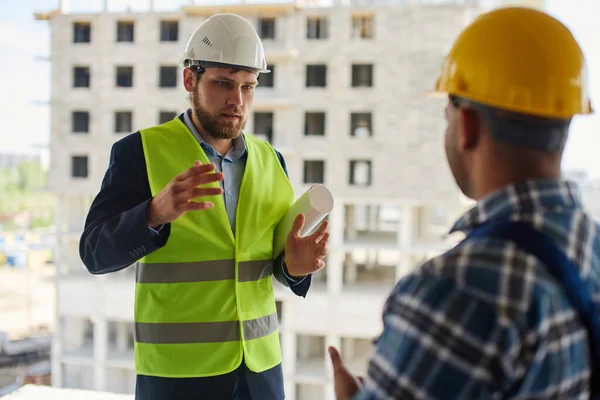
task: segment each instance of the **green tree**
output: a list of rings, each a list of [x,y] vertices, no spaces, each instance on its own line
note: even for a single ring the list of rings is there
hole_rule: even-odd
[[[54,215],[54,196],[47,189],[47,174],[42,168],[40,162],[33,160],[24,160],[11,168],[5,167],[0,169],[0,216],[4,230],[11,230],[17,227],[13,218],[18,214],[24,212],[29,214],[31,228],[53,225]]]
[[[38,161],[23,160],[17,165],[18,177],[18,186],[21,191],[37,191],[45,188],[46,182],[46,174]]]

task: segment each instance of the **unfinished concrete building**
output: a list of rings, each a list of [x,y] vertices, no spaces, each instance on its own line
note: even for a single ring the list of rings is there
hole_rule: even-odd
[[[331,238],[327,267],[315,275],[314,283],[306,299],[297,298],[287,290],[276,286],[287,397],[292,400],[333,399],[333,381],[325,346],[337,345],[352,370],[364,375],[374,339],[382,330],[381,312],[384,301],[396,282],[421,261],[452,245],[442,238],[456,216],[466,207],[447,168],[443,148],[444,100],[428,97],[444,55],[459,31],[479,10],[476,1],[397,1],[374,2],[344,1],[325,7],[311,3],[186,5],[172,11],[123,12],[104,9],[94,13],[71,13],[67,8],[36,15],[50,24],[52,73],[51,126],[51,187],[58,197],[57,306],[57,330],[52,351],[54,386],[130,393],[134,391],[133,332],[134,267],[104,276],[90,276],[79,259],[78,243],[88,209],[106,170],[111,145],[128,133],[172,118],[188,108],[188,97],[181,84],[181,67],[177,64],[188,36],[211,13],[234,12],[251,20],[262,37],[271,74],[262,76],[246,131],[270,141],[284,155],[297,196],[314,183],[324,183],[335,195],[335,207],[330,216]]]

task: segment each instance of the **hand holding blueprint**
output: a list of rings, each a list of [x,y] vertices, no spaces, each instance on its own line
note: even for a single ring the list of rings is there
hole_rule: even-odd
[[[334,202],[333,197],[329,190],[323,185],[319,184],[313,185],[294,202],[276,227],[274,238],[274,246],[273,257],[276,258],[285,250],[285,244],[289,233],[292,227],[294,219],[300,214],[304,214],[305,218],[305,222],[300,235],[302,237],[309,235],[327,216],[333,208]]]

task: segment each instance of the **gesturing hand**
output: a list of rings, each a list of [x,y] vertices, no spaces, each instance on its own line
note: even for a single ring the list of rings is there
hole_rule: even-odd
[[[329,346],[328,350],[332,363],[334,378],[334,388],[336,400],[347,400],[354,396],[360,389],[365,380],[359,377],[354,377],[345,366],[338,351],[334,346]]]
[[[215,206],[212,202],[199,202],[191,200],[200,197],[218,195],[222,193],[222,188],[199,188],[198,186],[223,180],[224,176],[223,173],[211,173],[215,168],[215,164],[203,164],[199,161],[196,161],[193,166],[175,177],[152,199],[149,205],[147,215],[147,222],[149,227],[155,227],[172,222],[188,211],[209,209]]]
[[[301,277],[316,271],[324,267],[325,263],[322,259],[327,255],[327,246],[329,234],[326,230],[328,226],[328,222],[324,221],[318,229],[312,235],[305,237],[300,237],[301,230],[305,222],[305,218],[303,214],[299,214],[294,221],[292,228],[287,238],[285,252],[285,263],[290,274],[295,277]]]

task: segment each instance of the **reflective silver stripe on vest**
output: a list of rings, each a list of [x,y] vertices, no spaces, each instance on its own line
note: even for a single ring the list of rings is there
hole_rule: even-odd
[[[197,282],[227,280],[235,279],[235,260],[214,260],[212,261],[178,263],[138,263],[136,270],[136,282],[141,283],[172,283]]]
[[[240,337],[239,326],[238,321],[228,321],[226,322],[186,323],[135,323],[135,340],[142,343],[163,344],[206,343],[238,341]]]
[[[228,321],[226,322],[184,323],[146,323],[136,322],[134,329],[135,341],[140,343],[161,344],[209,343],[237,341],[240,339],[239,321]],[[251,340],[260,338],[268,335],[276,331],[278,327],[277,313],[274,313],[267,316],[243,322],[244,336],[244,340]]]
[[[267,277],[272,275],[273,271],[273,260],[259,260],[257,261],[249,261],[239,262],[238,269],[238,281],[243,282],[256,281]]]
[[[244,334],[244,340],[250,340],[257,339],[268,335],[274,332],[278,329],[278,318],[276,312],[270,315],[252,320],[245,321],[243,322]]]
[[[136,266],[136,282],[141,283],[169,283],[202,282],[210,281],[231,280],[235,279],[235,260],[215,260],[211,261],[176,263],[138,263]],[[260,260],[258,261],[247,261],[239,263],[239,282],[246,282],[259,280],[271,275],[273,270],[273,260]]]

